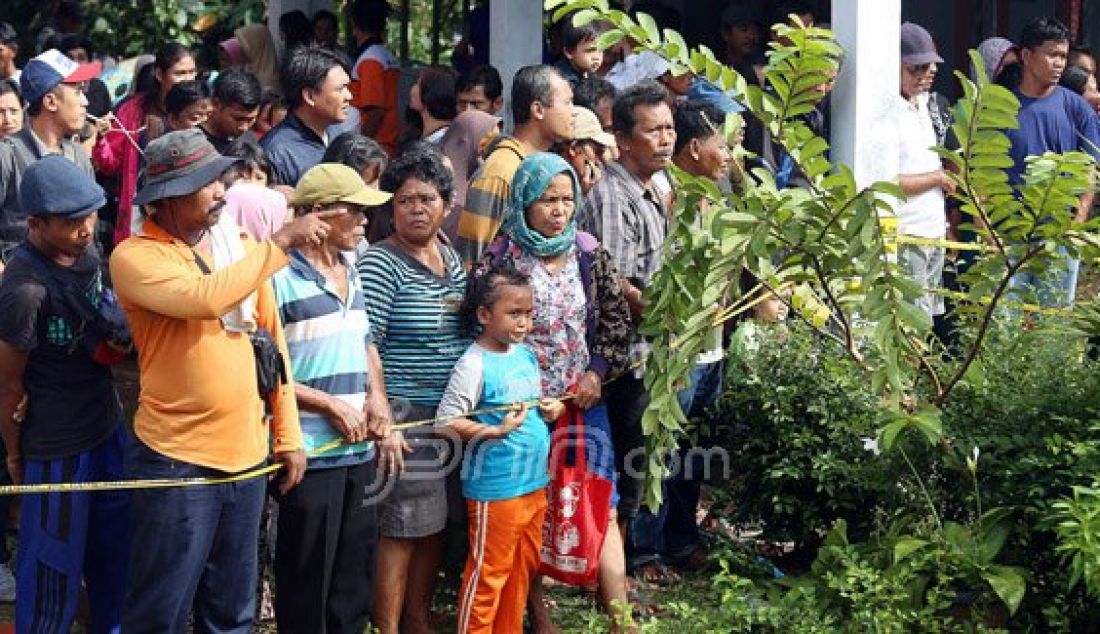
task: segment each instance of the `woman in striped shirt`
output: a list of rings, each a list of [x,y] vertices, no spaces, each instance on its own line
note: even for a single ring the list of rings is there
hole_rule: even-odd
[[[424,143],[414,145],[389,164],[381,179],[382,189],[393,192],[392,211],[393,235],[371,246],[357,263],[370,322],[382,360],[386,386],[396,423],[433,419],[455,363],[471,342],[460,330],[457,312],[465,290],[466,277],[460,257],[437,236],[453,192],[453,179],[436,148]],[[379,467],[392,488],[382,505],[372,624],[385,634],[432,631],[427,619],[442,551],[442,531],[447,520],[446,472],[461,459],[461,453],[433,434],[431,423],[394,434],[379,444]]]

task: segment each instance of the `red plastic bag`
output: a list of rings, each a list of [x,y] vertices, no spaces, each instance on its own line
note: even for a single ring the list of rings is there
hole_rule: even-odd
[[[548,506],[544,522],[540,572],[562,582],[574,585],[590,585],[596,582],[599,557],[610,519],[613,482],[589,470],[585,445],[584,412],[567,401],[565,411],[557,421],[553,435],[550,462],[551,483],[549,487]],[[571,465],[566,463],[571,450],[574,458]]]

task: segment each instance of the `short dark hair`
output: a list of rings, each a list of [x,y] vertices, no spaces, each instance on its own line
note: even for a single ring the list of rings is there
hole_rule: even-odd
[[[635,108],[639,106],[655,106],[668,101],[668,90],[656,80],[645,80],[627,88],[616,97],[612,110],[613,124],[614,131],[625,134],[631,134],[636,123]]]
[[[516,72],[511,89],[511,95],[513,122],[517,125],[527,123],[530,118],[530,108],[536,101],[548,106],[551,99],[554,78],[563,79],[560,72],[551,66],[545,65],[530,65],[521,68]]]
[[[690,101],[679,106],[674,113],[674,123],[676,134],[674,153],[679,154],[688,144],[693,139],[706,139],[716,134],[720,134],[725,117],[725,113],[714,105],[703,101]]]
[[[302,10],[292,10],[281,14],[278,22],[280,31],[285,39],[285,47],[288,51],[298,46],[309,44],[313,39],[313,30],[311,21]]]
[[[786,23],[789,15],[794,14],[801,16],[807,14],[811,15],[816,20],[820,10],[817,2],[810,0],[786,0],[778,5],[773,21]]]
[[[450,205],[454,189],[454,179],[452,173],[443,162],[443,156],[437,147],[430,143],[421,140],[410,143],[401,154],[389,162],[380,179],[381,190],[394,193],[409,179],[413,178],[434,185],[446,205]]]
[[[385,30],[386,21],[390,14],[390,8],[386,0],[356,0],[348,9],[348,14],[354,26],[358,27],[360,31],[371,34],[382,34]]]
[[[600,101],[606,99],[613,101],[616,97],[617,91],[613,83],[598,77],[583,78],[574,88],[574,105],[580,106],[595,112]]]
[[[165,110],[168,115],[180,115],[186,107],[198,102],[211,99],[213,92],[206,82],[198,80],[178,82],[169,91],[165,98]]]
[[[478,86],[482,86],[485,96],[491,101],[500,98],[503,92],[503,83],[499,72],[494,66],[487,64],[475,66],[458,80],[456,87],[456,92],[463,92],[471,90]]]
[[[382,147],[373,139],[355,131],[347,131],[337,136],[327,147],[321,161],[323,163],[338,163],[346,165],[359,173],[370,164],[380,164],[380,172],[385,171],[388,160],[388,156]]]
[[[245,169],[259,169],[265,173],[270,183],[274,180],[273,170],[264,150],[250,134],[243,134],[232,141],[221,154],[242,160],[233,167],[239,173]]]
[[[446,66],[426,66],[421,72],[417,82],[420,93],[420,101],[429,114],[437,120],[446,121],[452,120],[457,116],[456,93],[456,75],[454,71]]]
[[[213,97],[222,105],[236,105],[251,110],[259,107],[263,93],[261,85],[257,77],[251,72],[241,68],[234,68],[222,72],[218,75],[213,85]]]
[[[560,42],[563,50],[573,50],[586,41],[590,40],[594,40],[599,37],[601,30],[595,21],[590,21],[583,25],[578,26],[573,23],[573,19],[576,13],[571,13],[563,18],[560,22]]]
[[[1067,58],[1067,66],[1080,66],[1078,60],[1083,57],[1088,57],[1095,60],[1095,56],[1089,48],[1083,46],[1075,45],[1070,48]]]
[[[1061,76],[1059,82],[1060,85],[1080,95],[1084,94],[1089,76],[1089,72],[1080,66],[1071,66],[1066,67]]]
[[[1056,19],[1044,16],[1035,18],[1028,22],[1021,32],[1017,45],[1021,49],[1033,49],[1048,41],[1069,42],[1069,31],[1067,27]]]
[[[324,9],[320,9],[315,12],[312,19],[311,24],[315,28],[317,24],[325,20],[327,20],[337,27],[339,27],[338,17],[331,11]]]
[[[291,50],[282,68],[281,80],[288,109],[292,111],[302,103],[302,91],[308,88],[318,90],[333,67],[339,67],[347,71],[349,70],[345,57],[329,49],[316,45],[306,45],[297,47]]]
[[[55,48],[59,49],[64,54],[68,55],[68,51],[75,49],[80,48],[85,50],[89,58],[94,57],[95,49],[91,39],[85,35],[78,33],[64,34],[56,44]]]
[[[18,44],[18,35],[13,26],[7,22],[0,22],[0,44],[7,45]]]

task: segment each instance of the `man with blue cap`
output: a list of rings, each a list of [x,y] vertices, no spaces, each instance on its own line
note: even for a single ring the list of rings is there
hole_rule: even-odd
[[[110,369],[96,353],[103,336],[99,315],[105,298],[100,263],[91,249],[98,210],[106,203],[103,189],[87,174],[64,156],[50,155],[28,166],[20,185],[20,205],[28,213],[26,239],[14,252],[0,286],[0,389],[0,430],[8,450],[7,467],[16,485],[121,480],[127,435]],[[86,587],[91,611],[90,632],[119,631],[129,546],[128,493],[114,492],[36,494],[23,497],[17,556],[16,631],[70,631],[82,584]],[[13,416],[24,395],[28,401],[22,423],[14,423]]]
[[[88,102],[84,92],[87,81],[97,76],[101,67],[99,63],[78,64],[55,49],[51,49],[28,61],[20,77],[20,87],[27,106],[28,120],[24,128],[0,143],[0,257],[22,242],[26,231],[27,212],[21,208],[19,196],[21,177],[28,165],[48,155],[60,154],[73,162],[88,176],[93,176],[92,163],[81,144],[71,142],[71,137],[82,129],[86,120]]]

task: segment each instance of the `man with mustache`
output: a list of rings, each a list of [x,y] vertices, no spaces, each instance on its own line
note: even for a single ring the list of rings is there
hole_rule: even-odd
[[[1021,184],[1027,157],[1041,155],[1045,152],[1083,151],[1098,157],[1100,144],[1100,130],[1095,112],[1082,97],[1058,84],[1066,64],[1069,47],[1069,30],[1057,20],[1047,17],[1034,18],[1025,26],[1017,42],[1022,70],[1020,81],[1014,91],[1021,104],[1017,117],[1019,128],[1005,131],[1012,144],[1009,153],[1015,164],[1007,170],[1010,183],[1017,186]],[[1013,278],[1012,285],[1018,291],[1037,293],[1039,303],[1045,306],[1063,306],[1073,304],[1080,262],[1063,253],[1061,270],[1056,280],[1042,279],[1027,270]],[[1086,222],[1094,196],[1091,191],[1082,196],[1076,209],[1068,209],[1078,222]]]
[[[955,183],[944,169],[939,156],[932,148],[938,144],[930,110],[930,91],[938,66],[943,60],[938,54],[931,36],[922,26],[908,22],[901,25],[900,78],[900,95],[898,100],[899,184],[907,198],[897,206],[898,234],[940,240],[946,237],[947,224],[945,208],[946,196],[955,191]],[[935,292],[942,287],[945,252],[944,247],[903,244],[898,247],[897,260],[906,274],[920,284],[924,292],[916,301],[916,305],[926,313],[930,322],[945,313],[944,298]]]
[[[664,486],[664,502],[656,513],[642,508],[633,524],[632,559],[635,577],[657,579],[664,573],[664,564],[683,566],[700,565],[705,559],[706,552],[696,519],[702,476],[701,458],[688,452],[689,445],[682,445],[680,468],[670,475]],[[676,136],[673,163],[692,176],[713,181],[717,184],[728,178],[732,157],[727,141],[722,131],[726,115],[718,107],[702,101],[689,101],[679,106],[674,114]],[[691,418],[698,418],[721,397],[724,368],[723,329],[720,325],[713,329],[707,341],[708,345],[698,356],[688,384],[678,394],[679,403],[685,415]],[[701,214],[697,226],[706,227]],[[704,200],[700,214],[706,209]]]
[[[676,134],[667,91],[659,82],[647,80],[630,87],[617,96],[612,108],[613,126],[620,155],[618,161],[609,163],[603,177],[586,196],[585,205],[577,215],[580,228],[594,235],[609,252],[621,278],[621,284],[631,312],[635,334],[631,357],[638,360],[649,348],[637,332],[645,305],[643,291],[661,264],[661,249],[667,233],[669,219],[668,194],[654,176],[666,167],[673,156]],[[607,386],[607,397],[617,469],[620,498],[618,520],[630,554],[628,527],[640,509],[644,477],[644,439],[641,426],[641,417],[647,405],[647,397],[641,369],[623,374]]]
[[[300,216],[259,245],[246,238],[228,216],[222,218],[224,188],[219,177],[239,159],[220,156],[198,128],[168,133],[147,145],[144,184],[133,199],[146,215],[141,231],[120,243],[110,259],[112,280],[133,335],[140,372],[140,399],[125,467],[129,476],[140,479],[224,477],[265,465],[270,455],[283,466],[278,489],[284,494],[300,481],[307,465],[292,386],[264,374],[274,386],[261,395],[257,358],[269,368],[288,355],[269,277],[289,263],[288,250],[325,241],[333,210]],[[268,478],[261,476],[212,486],[138,489],[131,496],[133,541],[130,557],[128,592],[122,613],[122,631],[183,632],[192,618],[196,631],[249,631],[254,614],[259,520]]]

